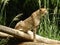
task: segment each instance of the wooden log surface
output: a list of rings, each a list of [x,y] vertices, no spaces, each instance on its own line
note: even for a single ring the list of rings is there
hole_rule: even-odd
[[[23,42],[19,44],[16,45],[60,45],[60,44],[48,44],[44,43],[34,42]]]
[[[0,32],[0,37],[4,38],[7,37],[12,37],[10,38],[15,37],[11,35],[3,32]]]
[[[3,31],[14,36],[14,37],[22,39],[21,38],[23,39],[32,40],[34,39],[30,39],[32,38],[27,34],[21,31],[14,29],[4,26],[0,25],[0,31]]]
[[[37,35],[36,36],[36,40],[39,42],[47,43],[51,44],[55,43],[53,44],[57,43],[55,44],[60,44],[60,41],[47,38]],[[30,38],[33,38],[33,32],[29,31],[28,30],[28,34],[32,37]]]
[[[15,37],[20,39],[24,39],[28,40],[33,41],[33,32],[29,31],[28,30],[28,34],[25,33],[21,31],[14,29],[4,26],[0,25],[0,31],[3,31],[14,36]],[[41,42],[53,44],[60,44],[60,41],[47,38],[40,36],[36,34],[36,40],[39,42]]]

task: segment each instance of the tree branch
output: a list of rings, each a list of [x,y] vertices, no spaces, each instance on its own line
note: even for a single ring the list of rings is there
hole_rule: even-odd
[[[47,43],[51,43],[56,44],[54,43],[59,44],[60,44],[60,41],[47,38],[40,36],[36,34],[36,40],[39,42]],[[28,30],[28,34],[32,37],[30,38],[33,38],[33,32],[29,31]]]
[[[14,29],[4,26],[0,25],[0,31],[3,31],[14,36],[14,37],[18,38],[22,39],[20,38],[28,40],[32,40],[34,39],[30,39],[32,38],[27,34],[21,31]]]
[[[3,31],[16,37],[17,38],[24,39],[28,40],[33,41],[33,32],[29,31],[28,30],[28,34],[25,33],[21,31],[14,29],[4,26],[0,25],[0,31]],[[45,38],[36,34],[36,40],[40,42],[49,43],[55,43],[60,44],[60,41],[51,39]]]
[[[4,37],[2,38],[9,37],[15,37],[13,36],[3,32],[0,32],[0,37]]]
[[[44,43],[34,42],[24,42],[17,45],[60,45],[60,44],[48,44]]]

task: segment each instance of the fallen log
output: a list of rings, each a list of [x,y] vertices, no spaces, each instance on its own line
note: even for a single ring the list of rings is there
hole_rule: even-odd
[[[47,38],[37,35],[36,36],[36,40],[39,42],[47,43],[52,44],[60,44],[60,41]],[[28,34],[32,37],[30,38],[33,38],[33,32],[29,31],[28,30]]]
[[[4,26],[0,25],[0,31],[3,31],[14,36],[14,37],[18,38],[22,39],[20,38],[28,40],[32,40],[34,39],[30,39],[32,38],[27,34],[21,31],[14,29]]]
[[[4,38],[9,37],[13,38],[14,36],[11,35],[3,32],[0,32],[0,37]]]
[[[23,42],[19,44],[16,45],[60,45],[60,44],[48,44],[44,43],[34,42]]]
[[[24,39],[28,40],[33,41],[33,32],[29,31],[28,30],[28,34],[25,33],[21,31],[14,29],[4,26],[0,25],[0,31],[3,31],[16,37],[17,38]],[[45,38],[36,34],[36,39],[38,42],[51,43],[60,44],[60,41],[47,38]]]

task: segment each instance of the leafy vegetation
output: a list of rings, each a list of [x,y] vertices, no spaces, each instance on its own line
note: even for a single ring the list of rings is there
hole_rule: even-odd
[[[39,35],[53,39],[60,40],[60,35],[59,37],[60,32],[58,28],[58,26],[56,22],[57,19],[58,21],[57,17],[58,18],[57,16],[58,12],[58,8],[59,0],[57,0],[55,4],[56,4],[56,7],[54,7],[53,13],[51,12],[46,15],[47,16],[42,17],[40,23],[39,27],[38,32]],[[50,1],[48,0],[49,1],[44,0],[44,7],[48,9],[48,6],[50,9],[49,4],[50,3],[45,3]],[[52,14],[51,21],[49,17],[50,16],[51,16]],[[52,3],[53,3],[53,2],[52,1]]]
[[[6,25],[6,11],[5,7],[9,0],[0,0],[0,24],[5,25]]]

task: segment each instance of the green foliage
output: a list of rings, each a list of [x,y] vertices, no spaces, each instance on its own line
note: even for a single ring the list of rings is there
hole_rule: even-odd
[[[8,2],[10,0],[0,0],[0,24],[5,25],[6,21],[5,23],[6,19],[6,13],[5,6]]]
[[[4,39],[0,39],[0,45],[6,45],[8,41],[8,38]]]
[[[49,37],[48,38],[60,40],[59,32],[58,31],[58,27],[57,27],[55,15],[53,17],[52,21],[50,21],[49,16],[49,14],[41,18],[40,25],[39,24],[38,34],[45,37]]]
[[[53,13],[51,12],[46,15],[45,16],[41,18],[39,27],[38,32],[39,35],[53,39],[60,40],[60,35],[59,37],[60,32],[57,25],[56,21],[57,19],[55,18],[59,18],[57,16],[58,12],[58,8],[59,0],[56,0],[56,2],[53,0],[51,0],[54,5],[55,2],[56,6],[55,8],[54,6]],[[44,7],[47,8],[49,7],[51,9],[49,6],[46,5],[50,5],[48,4],[50,3],[46,4],[46,0],[44,0]],[[53,15],[52,16],[52,17],[49,16]],[[51,21],[50,19],[51,17]],[[49,1],[48,0],[48,2],[49,2]],[[52,13],[52,14],[51,15],[51,13]]]

